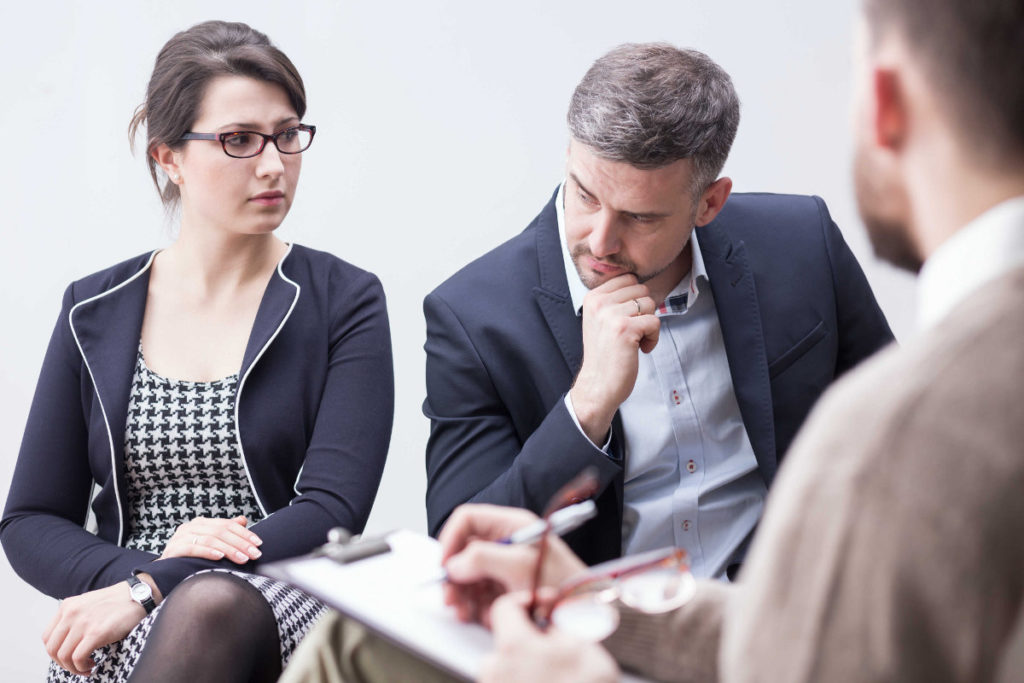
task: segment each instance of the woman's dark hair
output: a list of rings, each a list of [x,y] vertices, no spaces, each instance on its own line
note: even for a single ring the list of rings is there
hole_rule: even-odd
[[[190,130],[196,119],[208,84],[214,78],[227,75],[242,76],[279,85],[285,92],[298,117],[302,119],[306,108],[304,85],[300,75],[288,57],[271,43],[267,36],[243,23],[216,21],[207,21],[178,33],[165,44],[158,55],[147,89],[145,100],[138,108],[130,123],[129,134],[133,142],[140,126],[145,124],[147,135],[146,155],[151,175],[164,204],[169,207],[180,199],[179,187],[170,181],[161,186],[152,152],[162,143],[176,150],[182,145],[181,136]]]

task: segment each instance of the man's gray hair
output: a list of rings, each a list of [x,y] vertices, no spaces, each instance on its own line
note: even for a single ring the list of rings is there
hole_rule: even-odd
[[[573,93],[567,117],[569,132],[575,140],[590,147],[599,157],[647,169],[662,167],[684,158],[693,160],[694,195],[702,193],[717,177],[725,163],[739,124],[739,100],[728,73],[700,51],[679,49],[666,43],[623,44],[598,59],[588,71]]]

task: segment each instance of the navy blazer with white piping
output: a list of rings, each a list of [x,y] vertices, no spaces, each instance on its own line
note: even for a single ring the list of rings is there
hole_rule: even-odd
[[[381,478],[391,434],[394,396],[390,335],[383,290],[377,277],[329,254],[294,245],[280,262],[265,290],[243,357],[236,396],[235,435],[252,491],[265,518],[251,528],[263,539],[261,559],[240,567],[250,571],[257,563],[303,554],[324,541],[328,528],[341,525],[356,533],[363,529]],[[164,595],[188,575],[210,567],[240,568],[234,562],[183,558],[158,559],[154,554],[120,547],[126,536],[124,441],[127,410],[154,252],[131,259],[69,285],[43,364],[0,528],[0,538],[12,567],[33,586],[56,598],[75,595],[122,581],[135,569],[150,573]],[[100,487],[92,503],[98,529],[96,535],[84,529],[93,481]]]
[[[428,484],[426,500],[429,531],[436,534],[455,506],[467,501],[524,507],[540,513],[553,494],[584,467],[592,464],[599,471],[598,517],[566,537],[572,547],[589,564],[620,555],[624,461],[621,425],[616,414],[609,457],[593,446],[573,422],[563,400],[581,364],[583,352],[581,324],[570,297],[553,197],[525,231],[460,270],[425,298],[427,397],[422,407],[432,426],[426,453]],[[717,219],[697,230],[723,336],[737,402],[764,481],[769,486],[790,443],[817,398],[836,377],[891,341],[893,336],[860,267],[819,197],[751,193],[731,195]]]

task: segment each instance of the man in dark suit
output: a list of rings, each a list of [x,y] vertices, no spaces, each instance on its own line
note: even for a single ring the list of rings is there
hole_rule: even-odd
[[[524,507],[540,513],[553,493],[588,464],[599,471],[598,517],[568,537],[571,546],[588,564],[667,544],[686,548],[697,576],[730,576],[742,559],[782,456],[818,396],[839,375],[893,339],[860,268],[819,198],[776,195],[731,195],[732,180],[719,177],[739,122],[739,102],[728,75],[704,54],[662,44],[622,45],[597,61],[576,89],[569,110],[570,141],[566,179],[527,230],[461,270],[425,298],[428,395],[423,408],[432,425],[427,451],[429,528],[435,535],[456,505],[469,501]]]

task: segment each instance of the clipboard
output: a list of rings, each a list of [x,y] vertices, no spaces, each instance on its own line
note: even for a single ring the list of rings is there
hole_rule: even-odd
[[[318,598],[345,616],[355,620],[380,637],[436,666],[458,680],[473,681],[477,679],[483,659],[493,648],[492,634],[481,625],[460,622],[443,602],[443,570],[440,564],[441,552],[439,542],[425,535],[403,529],[373,538],[350,537],[343,529],[334,529],[329,536],[328,543],[307,556],[267,564],[259,568],[259,573],[291,584]],[[623,671],[619,680],[634,683],[648,680]]]
[[[457,679],[471,681],[477,677],[483,657],[493,648],[491,633],[480,625],[461,623],[443,602],[443,571],[440,565],[441,550],[437,541],[427,536],[401,529],[381,537],[346,539],[336,533],[325,545],[310,555],[268,564],[259,568],[259,573],[291,584],[315,596],[345,616],[355,620],[377,635],[433,664]]]

